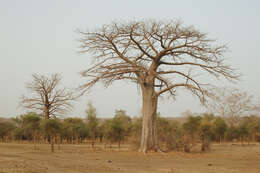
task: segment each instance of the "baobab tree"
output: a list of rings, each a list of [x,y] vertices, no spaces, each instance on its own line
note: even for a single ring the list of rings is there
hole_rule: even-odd
[[[199,98],[201,102],[205,101],[206,96],[208,89],[207,83],[202,83],[198,75],[204,72],[219,79],[223,77],[229,80],[234,80],[239,77],[236,73],[230,66],[225,64],[223,54],[227,49],[225,45],[214,45],[215,40],[208,39],[207,34],[202,33],[191,26],[185,27],[178,21],[169,21],[169,22],[150,20],[134,21],[123,23],[112,22],[111,24],[105,25],[93,31],[79,31],[81,38],[80,40],[82,53],[91,53],[95,61],[93,66],[82,72],[82,76],[86,77],[86,83],[80,87],[84,93],[99,81],[103,82],[107,86],[118,80],[127,80],[135,82],[141,88],[142,98],[142,113],[143,119],[141,141],[139,151],[146,152],[149,150],[159,150],[158,145],[156,131],[156,121],[158,100],[159,96],[164,96],[168,94],[175,98],[177,89],[182,88],[186,89]]]
[[[54,74],[49,77],[42,75],[34,74],[32,75],[33,79],[30,83],[27,83],[26,88],[30,91],[30,95],[28,96],[22,96],[20,104],[25,108],[30,110],[33,111],[39,111],[43,114],[45,119],[49,119],[51,116],[55,116],[59,114],[63,114],[70,110],[72,108],[72,104],[71,102],[75,100],[77,97],[73,94],[75,93],[71,91],[64,87],[60,87],[61,83],[61,76],[58,74]]]

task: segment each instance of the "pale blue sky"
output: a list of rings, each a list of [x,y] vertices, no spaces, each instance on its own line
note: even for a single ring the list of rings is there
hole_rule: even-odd
[[[97,0],[93,1],[79,0],[0,0],[0,111],[0,116],[8,117],[17,115],[25,111],[17,108],[21,95],[26,93],[25,82],[31,81],[31,73],[48,74],[59,72],[63,75],[64,84],[70,87],[76,87],[84,82],[84,79],[80,78],[79,72],[89,67],[89,55],[80,55],[77,53],[79,44],[77,40],[80,36],[74,31],[77,29],[89,29],[97,27],[115,20],[122,21],[136,20],[149,18],[166,20],[171,19],[181,19],[185,25],[193,25],[203,32],[209,33],[210,37],[218,39],[220,43],[227,43],[230,51],[226,55],[228,62],[238,69],[243,74],[242,81],[235,86],[259,98],[260,94],[259,86],[260,64],[259,48],[260,44],[260,1],[256,0],[252,0],[248,1],[244,0],[177,0],[114,0],[106,1]],[[91,94],[83,97],[76,103],[74,111],[69,114],[71,116],[85,116],[84,111],[89,100],[92,100],[98,111],[98,116],[106,117],[114,115],[114,110],[119,108],[124,109],[132,116],[140,114],[141,106],[141,102],[135,85],[122,82],[118,82],[105,90],[100,86],[93,88]],[[176,103],[171,100],[161,100],[159,106],[159,111],[165,116],[176,116],[188,109],[192,111],[202,111],[197,100],[186,94],[179,93]],[[224,86],[230,85],[226,82],[220,82]]]

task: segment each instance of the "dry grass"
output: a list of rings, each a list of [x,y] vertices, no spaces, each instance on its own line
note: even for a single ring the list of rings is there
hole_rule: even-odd
[[[38,149],[34,150],[32,144],[0,144],[0,173],[115,173],[187,173],[260,173],[260,144],[248,146],[233,145],[229,144],[218,145],[216,144],[212,146],[212,151],[205,153],[199,153],[199,152],[188,154],[181,152],[159,153],[151,153],[144,155],[144,154],[127,150],[127,145],[123,146],[124,148],[119,151],[115,148],[111,150],[97,149],[94,152],[89,146],[83,145],[65,145],[61,146],[61,150],[56,150],[55,154],[50,152],[50,146],[42,144],[38,145]]]

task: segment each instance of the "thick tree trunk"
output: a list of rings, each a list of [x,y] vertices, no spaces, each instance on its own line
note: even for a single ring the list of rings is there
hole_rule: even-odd
[[[148,150],[152,150],[156,151],[159,149],[158,145],[157,136],[156,125],[157,113],[157,109],[158,97],[156,96],[153,88],[144,88],[142,92],[143,101],[142,110],[143,118],[142,127],[141,144],[139,150],[140,152],[144,152],[145,154]]]
[[[49,109],[46,105],[44,108],[44,115],[45,119],[49,119],[50,117]]]

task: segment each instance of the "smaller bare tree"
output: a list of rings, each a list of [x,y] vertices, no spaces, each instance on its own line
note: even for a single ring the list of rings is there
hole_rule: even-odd
[[[229,124],[232,126],[237,125],[241,116],[250,114],[251,111],[253,111],[253,96],[250,95],[246,92],[241,92],[241,91],[237,89],[227,88],[215,88],[215,91],[211,92],[216,94],[211,96],[212,100],[208,103],[208,108],[210,112],[214,112],[214,114],[219,115],[219,116],[228,118]]]
[[[43,114],[45,119],[49,119],[51,116],[55,116],[59,114],[63,114],[70,110],[73,107],[71,103],[73,101],[77,98],[74,94],[74,92],[67,89],[67,88],[58,86],[61,84],[61,79],[62,79],[60,75],[56,73],[57,74],[52,74],[50,77],[42,75],[34,74],[32,75],[33,79],[32,81],[26,84],[26,88],[30,91],[30,95],[28,96],[22,96],[21,101],[21,106],[22,106],[27,109],[37,111],[41,111]]]

